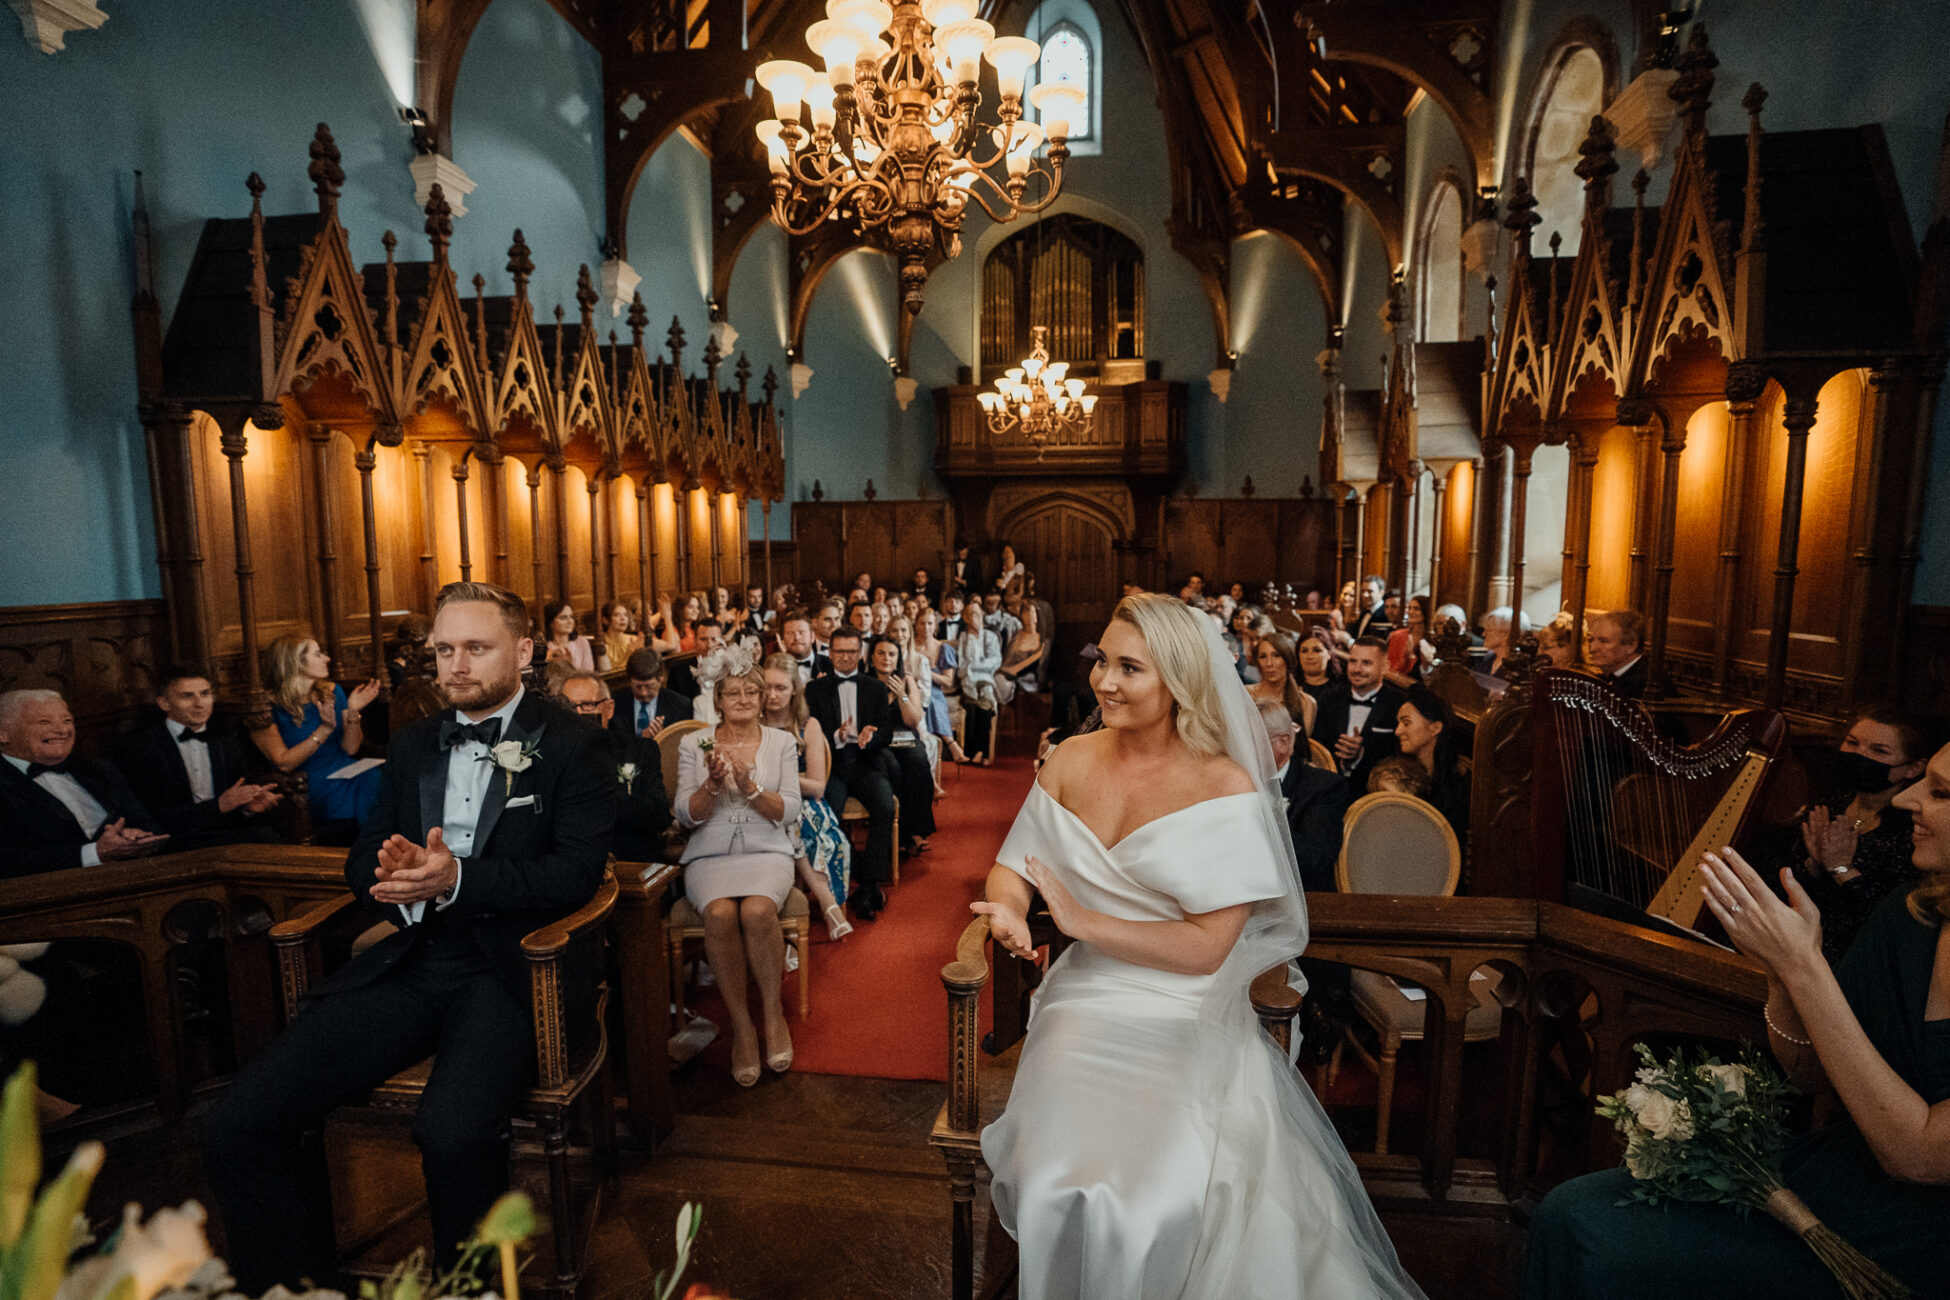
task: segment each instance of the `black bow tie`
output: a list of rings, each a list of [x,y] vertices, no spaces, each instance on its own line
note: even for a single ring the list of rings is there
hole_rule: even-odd
[[[198,730],[185,729],[177,737],[178,743],[200,742],[207,745],[209,741],[207,728]]]
[[[855,680],[858,675],[857,670],[855,672],[841,673],[836,671],[833,675],[837,681],[845,682]]]
[[[441,722],[439,733],[439,745],[442,750],[450,749],[471,741],[492,749],[501,736],[502,718],[492,717],[484,721],[470,724],[447,718]]]
[[[51,764],[29,763],[26,774],[31,781],[43,773],[70,774],[70,760],[65,759],[59,762]]]

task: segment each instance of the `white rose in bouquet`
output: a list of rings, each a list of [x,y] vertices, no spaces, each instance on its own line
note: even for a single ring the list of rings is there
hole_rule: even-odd
[[[1702,1068],[1706,1075],[1716,1080],[1723,1091],[1745,1099],[1750,1068],[1741,1064],[1706,1064]]]
[[[1662,1139],[1684,1140],[1693,1134],[1689,1110],[1684,1102],[1676,1100],[1659,1091],[1640,1085],[1634,1085],[1627,1092],[1627,1104],[1631,1106],[1641,1126],[1655,1137]]]

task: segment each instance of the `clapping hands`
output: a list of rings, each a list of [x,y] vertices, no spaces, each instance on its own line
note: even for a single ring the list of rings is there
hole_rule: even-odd
[[[1820,912],[1788,868],[1781,871],[1781,880],[1789,901],[1784,904],[1740,855],[1728,847],[1717,853],[1706,853],[1702,866],[1707,906],[1741,952],[1765,964],[1775,976],[1809,962],[1822,962]]]
[[[356,712],[361,712],[377,699],[381,689],[380,682],[375,678],[358,685],[348,695],[348,710]]]
[[[1832,816],[1826,807],[1816,805],[1809,813],[1801,828],[1804,844],[1810,858],[1831,872],[1845,872],[1853,862],[1857,848],[1859,836],[1854,824]]]
[[[270,810],[280,802],[282,796],[274,784],[248,785],[240,778],[218,796],[218,807],[220,812],[227,814],[240,808],[251,814],[258,814]]]
[[[459,865],[445,842],[442,828],[436,827],[429,833],[427,845],[422,847],[396,834],[383,841],[377,852],[376,882],[370,895],[375,903],[407,905],[436,898],[452,890],[459,879]]]
[[[125,860],[149,855],[159,851],[170,838],[168,834],[152,833],[125,825],[125,819],[119,818],[103,826],[95,842],[98,858],[104,862]]]

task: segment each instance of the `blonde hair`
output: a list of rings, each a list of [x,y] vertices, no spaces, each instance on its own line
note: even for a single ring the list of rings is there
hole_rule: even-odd
[[[309,635],[294,633],[276,638],[266,650],[270,693],[274,703],[290,717],[295,725],[301,725],[307,703],[328,703],[334,699],[333,683],[307,677],[298,665],[307,647],[317,645],[315,638]]]
[[[1200,620],[1207,617],[1176,599],[1156,593],[1139,593],[1122,598],[1111,617],[1134,627],[1142,636],[1159,673],[1174,702],[1173,716],[1177,734],[1194,751],[1209,758],[1226,754],[1223,708]]]
[[[802,731],[810,712],[804,698],[804,684],[799,677],[797,660],[790,654],[776,653],[764,659],[760,666],[761,678],[765,671],[781,671],[791,683],[792,693],[788,711],[795,735]]]

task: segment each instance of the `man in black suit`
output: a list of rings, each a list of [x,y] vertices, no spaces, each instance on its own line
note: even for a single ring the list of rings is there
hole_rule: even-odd
[[[1337,773],[1312,766],[1298,745],[1299,727],[1283,704],[1276,701],[1263,701],[1258,707],[1268,735],[1303,885],[1308,892],[1333,892],[1337,889],[1336,868],[1341,845],[1343,821],[1351,800],[1347,779]]]
[[[831,657],[817,650],[812,622],[804,610],[795,610],[786,616],[780,631],[781,651],[796,660],[801,684],[806,685],[832,671]]]
[[[1332,749],[1348,779],[1353,796],[1365,793],[1369,773],[1376,763],[1397,753],[1396,718],[1405,696],[1383,681],[1387,645],[1379,637],[1360,637],[1350,649],[1345,683],[1338,683],[1321,692],[1312,737]]]
[[[1645,620],[1637,611],[1623,608],[1587,617],[1586,622],[1586,659],[1593,672],[1607,678],[1612,686],[1629,699],[1642,699],[1646,689],[1648,670],[1643,654]]]
[[[926,598],[931,607],[937,602],[937,592],[929,570],[924,567],[915,569],[912,580],[912,594],[918,598],[922,597]]]
[[[603,725],[619,735],[654,739],[666,724],[693,718],[693,700],[668,686],[668,670],[659,651],[644,647],[632,653],[626,661],[627,686],[613,692],[614,705]]]
[[[216,695],[207,671],[195,665],[177,665],[164,669],[155,701],[161,715],[119,738],[110,758],[137,797],[171,835],[171,851],[236,843],[276,843],[280,837],[258,817],[276,806],[281,798],[275,784],[249,784],[244,777],[245,750],[240,740],[211,726]]]
[[[169,846],[170,837],[113,766],[74,756],[75,728],[71,713],[58,691],[23,688],[0,695],[0,796],[0,877],[20,876],[126,860],[159,852]]]
[[[942,590],[943,596],[952,591],[977,592],[986,590],[988,585],[983,567],[979,558],[971,553],[971,549],[964,539],[956,538],[954,545],[954,558],[949,572],[944,575]]]
[[[559,687],[561,702],[585,720],[600,727],[606,753],[616,772],[619,802],[612,838],[612,853],[618,861],[640,863],[665,861],[664,836],[674,819],[663,781],[663,759],[659,740],[619,731],[610,726],[617,705],[599,674],[578,672],[565,679]]]
[[[1362,584],[1362,612],[1349,630],[1355,639],[1371,635],[1381,637],[1385,643],[1386,636],[1393,628],[1385,612],[1386,584],[1380,576],[1371,574],[1365,577]]]
[[[244,1292],[333,1278],[335,1249],[322,1149],[306,1141],[333,1108],[357,1099],[399,1071],[433,1054],[433,1066],[412,1127],[423,1156],[438,1272],[453,1266],[461,1242],[509,1182],[509,1124],[512,1107],[536,1070],[528,970],[519,945],[523,935],[584,905],[600,885],[608,858],[618,785],[596,729],[580,725],[520,684],[519,669],[533,651],[521,598],[487,583],[460,582],[440,590],[431,640],[440,690],[452,706],[395,734],[375,805],[345,863],[353,893],[400,927],[322,983],[284,1034],[244,1067],[204,1124],[205,1167],[226,1221],[229,1265]],[[593,988],[570,990],[570,1006],[593,999]]]
[[[893,822],[896,800],[891,780],[880,760],[900,719],[890,690],[861,667],[862,643],[858,631],[843,626],[835,630],[831,644],[833,671],[806,686],[806,704],[828,739],[834,755],[824,798],[835,811],[843,814],[848,798],[857,798],[870,814],[866,850],[856,863],[855,890],[849,901],[855,916],[872,921],[886,902],[880,886],[891,877]]]

